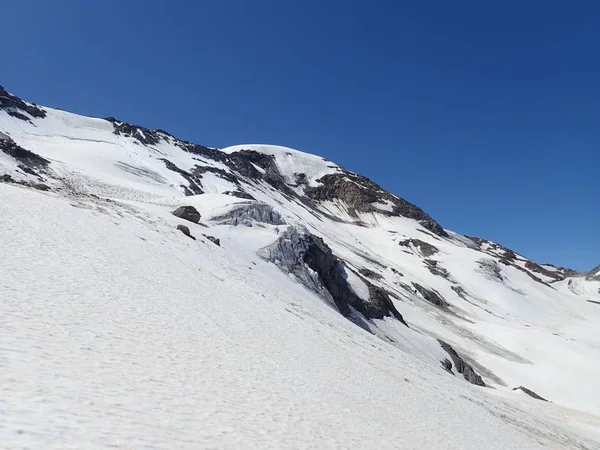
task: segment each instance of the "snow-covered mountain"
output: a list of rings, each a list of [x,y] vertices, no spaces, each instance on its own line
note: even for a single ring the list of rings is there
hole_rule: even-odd
[[[497,243],[447,230],[425,211],[367,179],[318,156],[272,145],[239,145],[219,150],[183,141],[162,130],[152,130],[113,119],[90,118],[26,102],[0,88],[0,217],[2,330],[0,422],[3,446],[43,448],[387,448],[600,448],[600,268],[584,274],[533,261]]]

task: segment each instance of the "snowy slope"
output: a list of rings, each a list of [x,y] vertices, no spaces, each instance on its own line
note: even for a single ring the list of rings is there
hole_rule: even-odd
[[[0,98],[0,201],[2,330],[1,379],[4,400],[0,416],[3,446],[102,448],[118,445],[140,448],[376,448],[600,448],[600,338],[596,330],[600,315],[600,283],[550,265],[539,265],[493,242],[463,236],[444,229],[423,211],[367,180],[317,156],[278,146],[240,145],[220,151],[181,141],[162,131],[25,104],[7,94]],[[188,223],[170,214],[180,205],[194,205],[202,215],[201,224]],[[536,401],[513,387],[525,386],[552,402]],[[289,260],[265,260],[265,254],[289,257],[295,245],[302,250]],[[196,241],[175,230],[185,222]],[[449,343],[463,361],[457,361],[439,341]],[[205,235],[219,237],[222,246],[215,246]],[[329,274],[319,271],[328,264],[336,269]],[[345,286],[353,293],[335,296]],[[470,367],[464,374],[458,369],[464,362]]]

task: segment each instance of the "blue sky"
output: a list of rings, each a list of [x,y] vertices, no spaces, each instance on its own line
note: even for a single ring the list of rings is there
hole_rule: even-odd
[[[241,143],[274,143],[318,154],[366,176],[424,209],[447,228],[497,241],[540,262],[548,262],[584,270],[600,263],[600,8],[598,1],[437,1],[241,0],[199,1],[105,0],[101,2],[29,0],[5,2],[2,7],[4,43],[2,53],[0,83],[22,98],[88,115],[114,116],[130,122],[165,129],[179,137],[210,146],[221,147]]]

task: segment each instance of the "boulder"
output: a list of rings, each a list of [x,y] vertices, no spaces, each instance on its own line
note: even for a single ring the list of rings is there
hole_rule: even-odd
[[[198,223],[201,217],[200,213],[192,206],[181,206],[176,209],[172,214],[180,218],[190,221],[194,223]]]
[[[189,228],[185,225],[179,224],[178,226],[177,224],[177,229],[187,236],[195,240],[195,237],[191,235]]]

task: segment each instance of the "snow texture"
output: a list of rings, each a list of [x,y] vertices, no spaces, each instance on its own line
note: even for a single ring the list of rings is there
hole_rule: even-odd
[[[556,281],[531,277],[524,256],[508,266],[488,241],[476,246],[471,239],[449,231],[449,237],[435,236],[412,219],[373,212],[351,216],[343,202],[324,202],[317,208],[300,198],[299,181],[315,187],[323,175],[339,172],[340,167],[317,156],[277,146],[243,145],[222,150],[226,156],[246,149],[271,155],[290,190],[285,192],[265,182],[243,178],[224,163],[215,149],[195,153],[170,135],[121,123],[118,127],[140,131],[116,134],[114,123],[44,107],[44,116],[23,120],[0,109],[0,133],[50,163],[43,173],[33,174],[8,153],[0,153],[0,192],[0,443],[3,448],[238,448],[242,449],[325,448],[488,449],[527,448],[600,449],[600,333],[600,282],[582,276]],[[337,259],[349,285],[361,299],[375,288],[387,294],[409,326],[394,317],[366,318],[354,308],[342,316],[314,273],[305,266],[298,272],[303,234],[319,236]],[[477,387],[441,366],[449,357],[437,340],[446,341],[489,387]],[[171,213],[180,206],[193,206],[202,216],[200,223],[185,222],[196,241],[176,229],[183,222]],[[183,187],[197,165],[209,167],[197,179],[204,194],[185,196]],[[448,306],[443,310],[428,302],[414,290],[415,283],[438,293]],[[253,227],[208,220],[242,210]],[[436,248],[428,264],[420,252],[398,244],[406,241]],[[512,390],[523,385],[549,401],[542,402]],[[53,189],[49,192],[34,190],[26,183],[41,180]],[[448,270],[448,277],[430,270],[432,264]],[[242,191],[257,203],[230,195]],[[365,281],[358,270],[377,275]],[[220,240],[220,247],[207,240],[208,234]],[[165,158],[181,171],[169,169]]]

